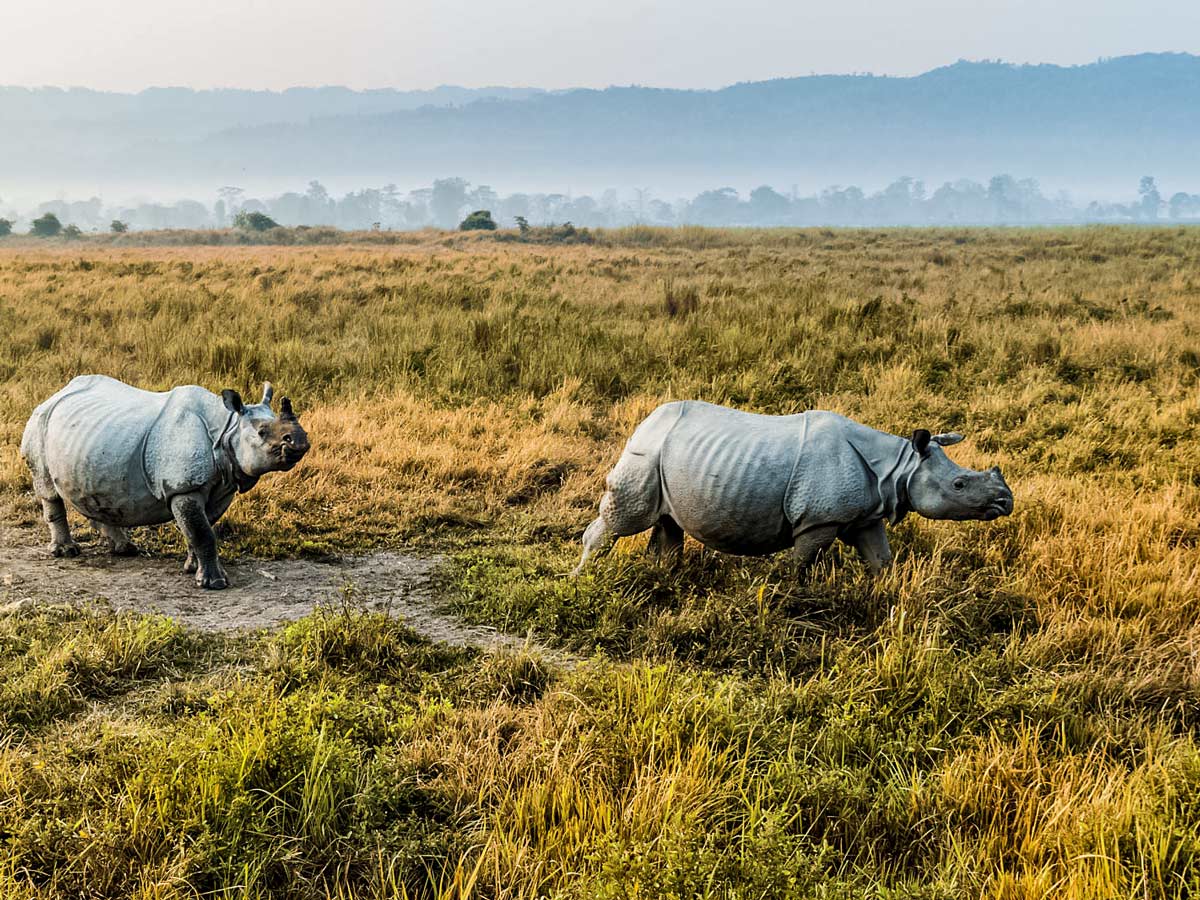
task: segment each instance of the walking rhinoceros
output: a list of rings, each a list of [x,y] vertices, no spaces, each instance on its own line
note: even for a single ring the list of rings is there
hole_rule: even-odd
[[[578,574],[592,555],[609,548],[616,537],[632,535],[653,527],[649,549],[658,556],[679,557],[685,534],[716,550],[743,555],[764,555],[791,547],[804,565],[839,537],[856,548],[875,575],[892,559],[883,522],[898,523],[909,510],[933,519],[992,519],[1012,513],[1013,495],[997,467],[979,473],[954,464],[941,448],[963,440],[958,433],[932,435],[922,428],[907,439],[875,430],[836,413],[815,410],[790,416],[758,415],[698,401],[676,401],[660,406],[638,426],[607,479],[598,517],[585,531],[583,555],[573,574]]]
[[[174,520],[188,541],[186,568],[200,587],[218,589],[228,586],[212,526],[228,508],[235,493],[249,491],[265,473],[291,469],[309,449],[309,441],[287,398],[282,398],[278,417],[270,406],[274,389],[266,383],[260,404],[245,405],[237,391],[224,390],[220,397],[198,386],[184,386],[160,393],[144,391],[102,375],[79,376],[33,411],[21,441],[21,454],[32,471],[34,487],[51,533],[50,551],[56,556],[76,556],[80,552],[68,529],[64,499],[81,512],[106,536],[115,555],[137,553],[125,529]]]

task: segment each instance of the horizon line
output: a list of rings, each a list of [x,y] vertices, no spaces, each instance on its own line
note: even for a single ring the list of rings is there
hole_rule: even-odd
[[[1097,57],[1092,61],[1081,63],[1020,62],[996,58],[962,58],[912,74],[899,74],[868,72],[818,72],[730,82],[717,87],[667,87],[633,82],[626,84],[610,83],[602,87],[580,85],[561,87],[542,87],[531,85],[488,84],[475,86],[445,83],[427,87],[401,87],[395,86],[353,87],[343,84],[299,84],[277,89],[237,86],[218,86],[196,87],[184,85],[151,84],[136,90],[115,90],[78,85],[44,84],[0,84],[0,91],[58,91],[63,93],[80,92],[135,97],[157,91],[186,91],[194,93],[244,93],[282,95],[292,92],[332,90],[360,94],[392,92],[400,94],[431,93],[443,90],[458,90],[479,92],[493,90],[516,91],[532,91],[544,94],[631,89],[642,89],[680,92],[715,93],[735,87],[812,78],[873,78],[903,80],[916,79],[960,65],[987,66],[1016,69],[1029,68],[1080,69],[1144,57],[1166,57],[1173,56],[1200,59],[1200,55],[1186,50],[1160,50]]]

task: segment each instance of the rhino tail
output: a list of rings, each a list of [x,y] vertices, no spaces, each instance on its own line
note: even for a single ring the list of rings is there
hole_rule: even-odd
[[[19,452],[31,472],[35,494],[41,499],[52,500],[58,496],[47,466],[45,449],[47,428],[52,408],[51,403],[44,403],[34,410],[23,431]]]
[[[40,418],[36,409],[26,424],[22,436],[19,449],[20,456],[27,464],[31,464],[31,460],[35,452],[35,448],[37,444],[37,433],[39,426],[38,419]]]

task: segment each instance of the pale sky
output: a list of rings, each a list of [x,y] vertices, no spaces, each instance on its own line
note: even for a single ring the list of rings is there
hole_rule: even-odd
[[[331,84],[355,87],[429,88],[441,84],[559,87],[637,84],[668,87],[716,87],[740,81],[819,73],[915,74],[962,58],[1071,64],[1132,53],[1170,50],[1200,52],[1200,0],[781,0],[451,0],[408,2],[363,0],[0,0],[0,84],[82,86],[127,92],[153,86],[270,88]]]

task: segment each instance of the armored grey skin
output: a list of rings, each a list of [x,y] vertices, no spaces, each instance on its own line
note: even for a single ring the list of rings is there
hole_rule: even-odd
[[[26,426],[20,452],[29,467],[51,536],[50,551],[56,556],[77,556],[80,550],[69,532],[64,501],[69,502],[108,538],[114,555],[136,554],[126,529],[175,521],[188,542],[186,569],[201,587],[219,589],[228,586],[212,527],[228,508],[235,494],[250,490],[266,472],[290,470],[309,449],[309,442],[287,398],[282,398],[278,417],[271,407],[273,388],[266,383],[260,404],[245,405],[237,391],[225,390],[220,397],[198,386],[184,386],[160,393],[144,391],[102,375],[80,376],[35,409]]]
[[[964,439],[957,433],[932,435],[922,428],[911,439],[880,432],[833,412],[811,411],[786,417],[754,414],[697,401],[676,401],[660,406],[638,426],[607,480],[597,519],[585,531],[583,556],[572,574],[578,574],[593,555],[607,550],[617,537],[632,535],[653,527],[649,550],[660,557],[679,558],[685,533],[712,549],[743,555],[767,555],[790,547],[805,566],[838,538],[854,546],[875,575],[893,558],[883,523],[898,523],[910,510],[931,519],[989,520],[1012,513],[1014,499],[997,466],[981,473],[955,465],[942,448]]]

